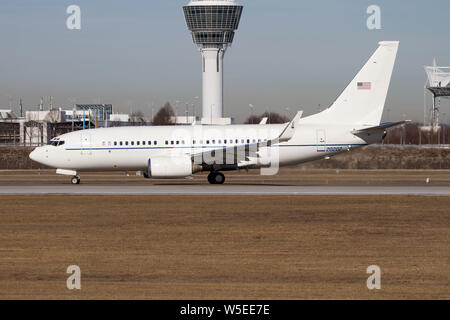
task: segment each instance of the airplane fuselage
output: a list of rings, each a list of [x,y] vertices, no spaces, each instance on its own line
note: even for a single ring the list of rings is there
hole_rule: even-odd
[[[151,127],[120,127],[84,130],[68,133],[53,139],[49,145],[36,148],[29,157],[43,164],[54,168],[78,171],[100,171],[147,170],[149,159],[153,158],[168,157],[191,156],[204,152],[220,149],[238,147],[265,141],[278,137],[286,124],[277,125],[243,125],[221,126],[173,126]],[[363,139],[351,133],[351,126],[340,125],[324,126],[300,123],[294,135],[289,141],[261,148],[266,149],[278,148],[278,165],[283,166],[296,164],[323,158],[379,141],[383,138],[379,136],[368,137]],[[251,167],[262,167],[256,164]]]

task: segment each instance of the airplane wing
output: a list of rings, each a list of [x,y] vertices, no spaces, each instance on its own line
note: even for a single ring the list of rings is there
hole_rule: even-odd
[[[291,122],[287,123],[286,126],[278,137],[268,140],[256,143],[251,143],[220,148],[207,151],[192,155],[192,159],[196,164],[209,165],[215,165],[214,159],[217,159],[217,154],[220,154],[221,158],[223,156],[221,163],[235,167],[247,167],[255,164],[260,156],[260,150],[261,148],[277,144],[288,141],[293,137],[295,130],[304,111],[299,111]],[[232,155],[235,159],[229,159],[225,157]]]
[[[352,131],[353,134],[357,134],[368,133],[383,131],[389,128],[391,128],[403,125],[412,121],[408,120],[404,120],[406,121],[402,121],[393,123],[386,123],[382,124],[379,126],[364,128],[360,129],[356,129]]]

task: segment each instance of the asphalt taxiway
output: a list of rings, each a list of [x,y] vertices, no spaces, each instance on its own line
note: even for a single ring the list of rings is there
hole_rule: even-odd
[[[116,195],[406,195],[429,196],[450,196],[450,187],[443,185],[419,185],[415,186],[389,185],[364,185],[342,186],[331,185],[327,186],[320,186],[314,185],[310,186],[288,185],[284,186],[278,185],[221,185],[217,186],[205,185],[152,185],[144,186],[122,185],[6,185],[0,186],[0,195]]]

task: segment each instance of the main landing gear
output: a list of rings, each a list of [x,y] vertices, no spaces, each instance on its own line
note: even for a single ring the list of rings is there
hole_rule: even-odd
[[[208,176],[208,182],[211,184],[224,184],[225,180],[225,176],[222,173],[218,172],[214,172],[212,171]]]
[[[79,176],[73,176],[71,180],[71,183],[75,185],[78,184],[80,184],[81,180]]]

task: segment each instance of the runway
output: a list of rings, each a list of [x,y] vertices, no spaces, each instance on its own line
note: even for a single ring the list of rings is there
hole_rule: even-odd
[[[404,186],[400,185],[390,186],[377,185],[329,186],[305,185],[301,186],[297,185],[235,185],[228,185],[215,186],[207,185],[152,185],[144,186],[122,185],[36,185],[6,185],[0,186],[0,195],[225,195],[340,195],[405,195],[428,196],[450,196],[450,190],[449,186],[431,185]]]

